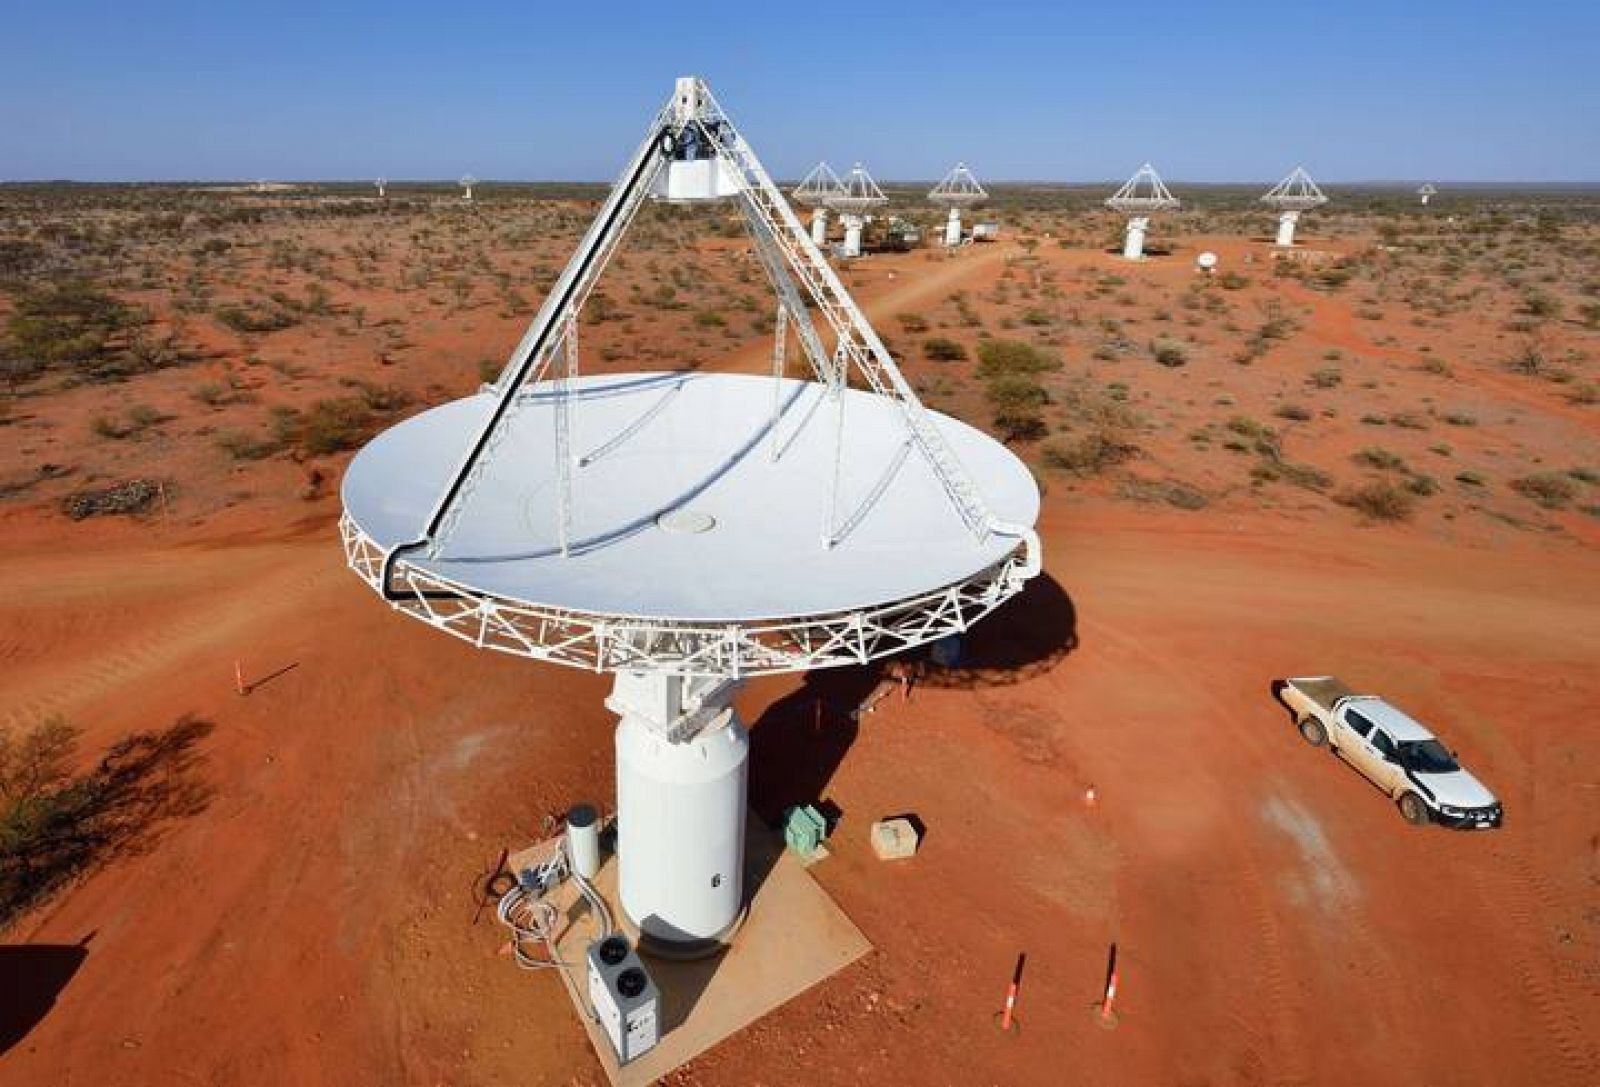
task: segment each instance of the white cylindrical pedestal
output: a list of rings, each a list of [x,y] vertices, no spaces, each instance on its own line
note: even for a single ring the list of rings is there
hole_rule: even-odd
[[[691,954],[698,950],[713,950],[736,928],[744,909],[743,876],[749,742],[747,731],[730,706],[690,740],[675,744],[637,715],[625,713],[616,732],[618,804],[617,821],[620,896],[623,909],[640,933],[642,947],[671,954]]]
[[[949,247],[955,247],[961,245],[961,214],[959,208],[952,206],[948,214],[944,237],[944,246]]]
[[[1143,247],[1149,221],[1148,216],[1137,216],[1129,219],[1127,224],[1123,254],[1125,258],[1133,260],[1141,259],[1143,255]]]
[[[1292,247],[1294,243],[1294,236],[1300,212],[1296,210],[1283,210],[1280,215],[1276,241],[1277,247]]]
[[[864,222],[862,217],[858,215],[847,215],[843,217],[845,228],[843,255],[852,258],[861,256],[861,240]]]
[[[814,243],[820,247],[825,245],[827,240],[827,209],[819,207],[812,212],[811,227],[811,236]]]
[[[1421,205],[1426,206],[1429,202],[1431,194],[1423,193],[1420,197]]]
[[[598,874],[600,866],[599,823],[598,812],[589,804],[579,804],[569,810],[566,820],[566,851],[572,870],[584,879],[593,880]]]

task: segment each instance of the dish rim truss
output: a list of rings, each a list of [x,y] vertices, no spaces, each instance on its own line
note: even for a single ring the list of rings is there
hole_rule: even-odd
[[[811,170],[791,191],[791,197],[808,206],[827,206],[829,199],[844,190],[844,184],[825,160]]]
[[[1151,163],[1146,162],[1110,197],[1105,200],[1106,206],[1119,211],[1144,213],[1181,207],[1181,201],[1173,196]]]
[[[1281,210],[1305,211],[1328,202],[1328,198],[1316,184],[1303,166],[1298,166],[1258,200]]]
[[[887,204],[888,198],[861,162],[856,162],[849,173],[841,179],[837,193],[824,197],[824,205],[836,211],[847,214],[861,214],[871,208]]]
[[[989,195],[964,162],[958,162],[926,196],[930,202],[957,207],[972,207],[987,201]]]
[[[392,575],[386,569],[387,554],[347,512],[338,523],[348,567],[387,598],[393,608],[479,648],[600,672],[633,672],[734,678],[863,664],[961,633],[1018,593],[1040,572],[1042,557],[1036,537],[1030,537],[1001,560],[951,584],[899,600],[846,611],[773,620],[683,621],[573,610],[512,600],[408,564]]]

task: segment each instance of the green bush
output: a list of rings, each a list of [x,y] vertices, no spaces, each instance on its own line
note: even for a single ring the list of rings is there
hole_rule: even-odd
[[[1383,470],[1404,470],[1406,466],[1403,458],[1393,452],[1377,447],[1367,447],[1352,455],[1352,460],[1356,463],[1363,466]]]
[[[1010,376],[995,379],[987,383],[985,390],[987,398],[996,407],[1003,410],[1043,407],[1050,399],[1048,392],[1042,385],[1028,377]]]
[[[1154,341],[1151,345],[1151,352],[1156,362],[1163,366],[1170,368],[1176,368],[1184,366],[1188,361],[1188,349],[1183,343],[1170,339],[1165,338]]]
[[[1044,463],[1049,467],[1073,472],[1082,475],[1096,475],[1131,459],[1139,453],[1136,446],[1105,430],[1099,430],[1069,441],[1048,443],[1043,449]]]
[[[23,290],[14,295],[14,309],[6,321],[6,341],[0,348],[7,378],[15,385],[55,368],[81,368],[95,378],[119,377],[141,368],[129,356],[133,339],[130,332],[148,321],[144,313],[83,280],[72,280]]]
[[[1509,485],[1515,491],[1547,509],[1561,509],[1571,504],[1577,498],[1578,488],[1568,475],[1554,472],[1541,472],[1513,480]]]
[[[944,362],[965,360],[967,356],[967,351],[961,343],[945,337],[933,337],[923,341],[924,352],[930,360]]]
[[[1028,342],[1000,339],[983,339],[978,344],[979,375],[987,379],[1014,375],[1035,374],[1059,370],[1062,365],[1061,360],[1052,354]]]
[[[1387,522],[1403,521],[1409,519],[1415,508],[1415,496],[1409,491],[1389,481],[1373,481],[1341,492],[1334,500],[1340,504],[1356,510],[1372,520]]]

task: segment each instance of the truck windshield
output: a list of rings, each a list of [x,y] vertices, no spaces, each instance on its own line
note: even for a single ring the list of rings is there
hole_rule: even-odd
[[[1446,773],[1458,770],[1459,766],[1449,751],[1436,738],[1422,741],[1415,741],[1401,744],[1399,748],[1402,764],[1413,771],[1421,773]]]

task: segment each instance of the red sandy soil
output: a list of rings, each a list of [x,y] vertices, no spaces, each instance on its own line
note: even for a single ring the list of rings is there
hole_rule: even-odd
[[[1049,576],[975,632],[976,687],[922,687],[853,725],[844,712],[873,677],[845,674],[753,682],[740,699],[754,732],[754,801],[770,808],[800,789],[836,802],[844,818],[816,875],[876,950],[673,1076],[692,1084],[1590,1084],[1600,1081],[1600,657],[1595,519],[1573,511],[1489,516],[1454,491],[1431,500],[1412,526],[1375,526],[1303,490],[1250,490],[1232,453],[1195,450],[1185,438],[1224,393],[1261,419],[1321,364],[1314,353],[1237,368],[1219,352],[1179,370],[1072,359],[1099,381],[1136,375],[1134,401],[1170,413],[1141,433],[1140,473],[1203,485],[1213,503],[1199,514],[1116,500],[1106,484],[1050,475],[1042,525]],[[502,850],[540,838],[548,815],[613,794],[606,678],[477,651],[390,612],[341,564],[333,497],[297,498],[304,467],[281,459],[203,476],[216,451],[174,439],[170,454],[196,465],[171,517],[71,525],[45,505],[12,505],[0,523],[0,722],[18,727],[57,713],[83,727],[86,751],[191,713],[217,726],[202,743],[211,806],[94,874],[8,932],[8,943],[87,944],[87,956],[43,1019],[0,1062],[0,1083],[599,1084],[604,1080],[556,978],[515,971],[490,913],[477,917],[472,884]],[[1266,687],[1274,676],[1326,671],[1383,693],[1438,729],[1507,804],[1506,828],[1477,834],[1414,829],[1352,771],[1301,742]],[[1370,441],[1353,396],[1391,408],[1434,387],[1407,346],[1381,346],[1348,309],[1292,282],[1254,285],[1310,307],[1305,335],[1358,350],[1376,388],[1341,392],[1333,425],[1291,432],[1292,456],[1333,462]],[[1451,431],[1455,456],[1594,461],[1594,419],[1545,387],[1483,364],[1441,390],[1524,422],[1511,442]],[[938,308],[959,287],[993,320],[985,294],[1014,272],[1010,245],[945,259],[874,258],[849,275],[893,341],[895,313]],[[1119,274],[1151,305],[1192,281],[1187,253],[1131,271],[1101,253],[1039,252],[1063,276]],[[906,811],[928,827],[917,858],[888,866],[871,857],[867,824]],[[462,348],[498,353],[511,320],[431,340],[422,356],[456,354],[453,393],[467,389]],[[1000,1035],[993,1023],[1017,953],[1028,953],[1017,1036]],[[1111,943],[1120,961],[1120,1026],[1102,1030],[1094,1012]],[[81,388],[61,397],[80,427],[95,407]],[[711,364],[762,366],[759,341]],[[965,368],[941,404],[974,404]],[[828,700],[825,729],[811,732],[813,690]],[[234,693],[236,659],[257,689]],[[918,382],[950,378],[912,360]],[[1403,447],[1416,458],[1438,430]]]

